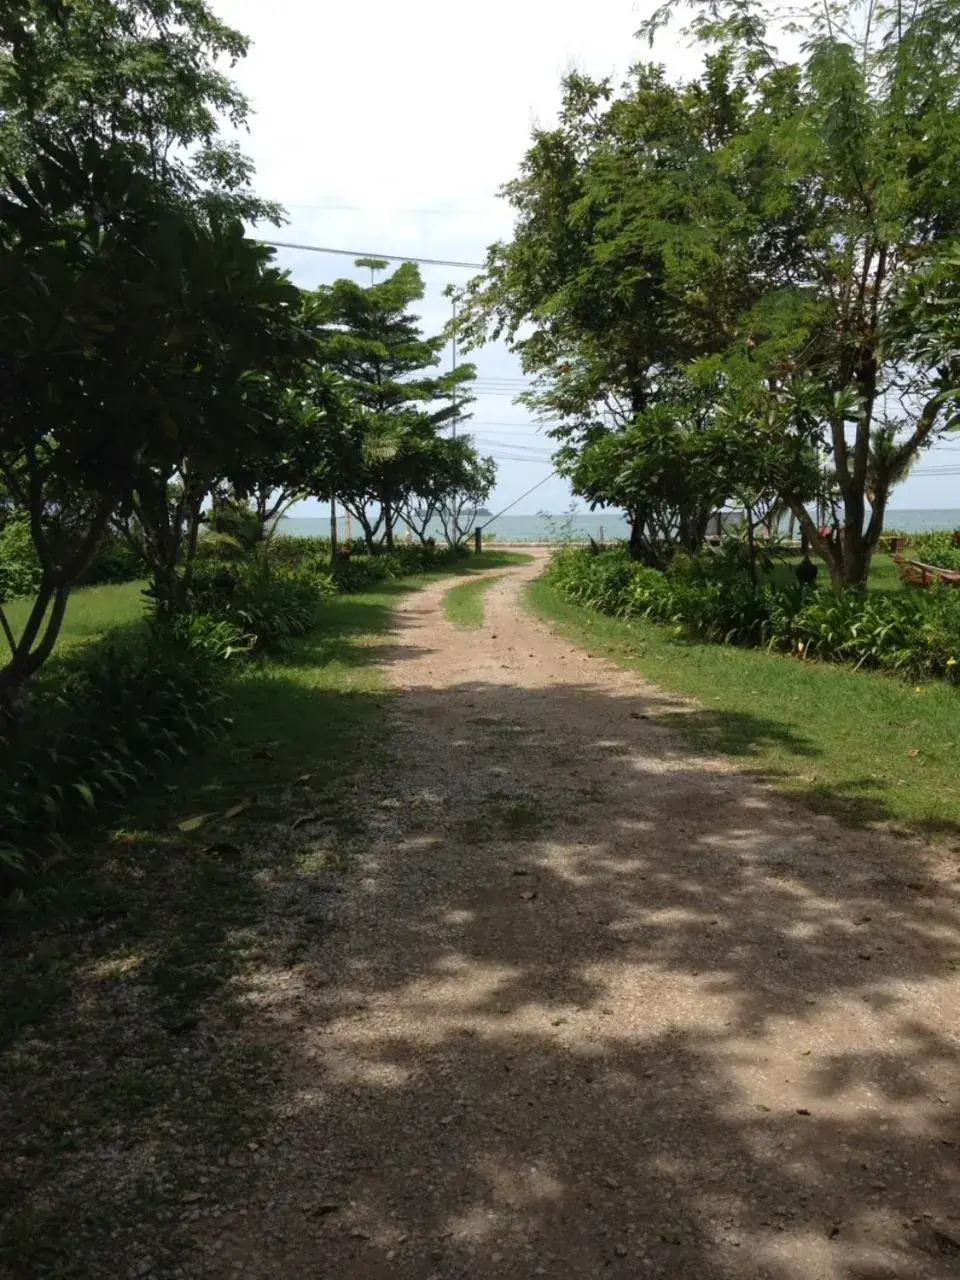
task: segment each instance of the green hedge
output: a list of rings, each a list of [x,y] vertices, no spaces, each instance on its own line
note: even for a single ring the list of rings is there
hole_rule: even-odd
[[[907,535],[907,548],[904,554],[909,558],[914,559],[943,568],[960,570],[960,547],[957,543],[954,533],[938,531],[925,533]]]
[[[189,617],[165,624],[156,620],[57,663],[56,674],[28,696],[15,728],[0,729],[0,869],[7,877],[33,854],[64,848],[67,836],[100,818],[198,741],[216,734],[226,725],[226,678],[232,659],[243,648],[239,631],[228,623],[202,617]]]
[[[35,594],[40,584],[41,570],[31,537],[29,521],[20,515],[7,518],[0,530],[0,603],[13,598]],[[107,533],[103,537],[91,562],[78,585],[91,585],[130,581],[146,576],[147,570],[141,558],[124,539],[113,533]]]
[[[322,568],[309,562],[296,566],[270,566],[254,562],[240,565],[202,565],[195,572],[192,588],[192,605],[195,611],[224,619],[239,629],[253,648],[274,652],[282,650],[290,640],[309,631],[314,624],[323,601],[335,595],[337,591],[327,563]]]
[[[687,563],[677,573],[666,574],[632,563],[624,551],[567,550],[556,556],[549,570],[551,581],[564,598],[621,618],[643,617],[708,641],[772,649],[801,656],[894,672],[912,680],[939,678],[960,681],[960,592],[947,589],[863,595],[851,592],[839,598],[829,590],[797,587],[754,586],[743,574],[718,574],[697,563]]]

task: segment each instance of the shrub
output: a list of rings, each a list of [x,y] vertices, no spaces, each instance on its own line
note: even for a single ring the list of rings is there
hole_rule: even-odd
[[[321,602],[337,592],[330,573],[315,571],[308,565],[297,569],[271,569],[263,563],[253,561],[235,568],[225,565],[203,567],[196,572],[192,587],[192,606],[196,612],[224,619],[240,630],[248,639],[250,645],[265,651],[280,651],[292,638],[306,633],[313,625]]]
[[[29,522],[25,516],[16,515],[9,518],[0,530],[0,602],[20,596],[33,596],[40,585],[41,569],[33,544]],[[89,585],[130,581],[146,575],[146,566],[139,555],[126,540],[112,532],[106,532],[103,537],[90,564],[77,585]]]
[[[140,555],[125,538],[111,531],[104,535],[91,562],[81,580],[82,585],[90,585],[131,581],[146,576],[148,572],[148,568]]]
[[[910,535],[908,556],[931,565],[949,569],[960,570],[960,549],[953,533],[940,531]]]
[[[446,548],[439,549],[417,544],[397,546],[393,552],[385,552],[374,556],[366,555],[352,555],[348,558],[338,558],[331,571],[339,592],[350,593],[367,590],[381,582],[432,571],[458,563],[468,554],[462,550]]]
[[[593,555],[580,550],[568,550],[555,557],[550,572],[552,582],[565,598],[616,616],[647,618],[710,641],[748,646],[765,646],[802,656],[890,671],[914,679],[939,678],[960,681],[960,594],[949,589],[881,595],[847,594],[839,598],[830,591],[754,584],[743,575],[733,576],[709,560],[669,575],[632,563],[622,550]]]
[[[289,535],[277,535],[269,541],[267,548],[267,555],[271,564],[294,568],[306,563],[313,564],[322,564],[328,568],[331,560],[331,545],[328,538],[309,537]]]
[[[29,520],[24,516],[10,516],[0,530],[0,602],[17,597],[35,594],[40,584],[41,570],[31,536]]]
[[[16,725],[0,729],[0,868],[21,866],[29,854],[63,848],[67,834],[103,816],[152,777],[164,765],[187,754],[189,746],[218,733],[225,724],[225,682],[232,657],[241,646],[240,632],[225,622],[206,618],[187,618],[171,622],[150,621],[132,635],[114,638],[69,660],[61,658],[50,678],[31,694]]]

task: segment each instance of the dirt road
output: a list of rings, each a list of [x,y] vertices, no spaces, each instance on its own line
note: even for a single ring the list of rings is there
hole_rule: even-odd
[[[947,854],[846,829],[783,802],[719,762],[690,756],[670,730],[648,718],[672,699],[571,645],[523,612],[517,596],[539,565],[509,571],[488,596],[483,630],[460,632],[442,619],[440,583],[405,603],[387,665],[401,691],[360,864],[350,872],[333,923],[302,963],[265,981],[264,1011],[286,1046],[287,1082],[274,1137],[262,1154],[261,1197],[220,1233],[203,1274],[353,1280],[628,1276],[792,1280],[960,1276],[960,1249],[947,1239],[960,1212],[958,861]]]

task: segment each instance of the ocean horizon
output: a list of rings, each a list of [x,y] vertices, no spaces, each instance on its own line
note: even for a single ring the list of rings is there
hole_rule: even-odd
[[[499,516],[495,518],[483,517],[479,520],[488,538],[503,543],[530,543],[570,539],[615,541],[626,538],[629,533],[627,522],[620,512],[564,512],[555,514],[540,512],[531,514]],[[888,509],[885,530],[915,533],[944,530],[949,531],[960,528],[960,509],[895,509]],[[324,537],[329,535],[329,517],[287,517],[282,520],[279,531],[293,536]],[[338,519],[339,537],[362,536],[358,523],[341,515]],[[404,542],[409,533],[401,523],[396,536]],[[443,536],[439,526],[431,531],[439,539]]]

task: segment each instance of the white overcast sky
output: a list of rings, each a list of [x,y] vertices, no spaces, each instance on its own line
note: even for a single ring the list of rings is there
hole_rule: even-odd
[[[257,192],[286,206],[290,223],[274,233],[278,239],[347,249],[482,262],[487,244],[510,233],[509,211],[495,193],[515,174],[535,124],[554,121],[563,74],[572,68],[619,80],[633,61],[651,54],[633,35],[654,0],[489,0],[481,6],[462,6],[439,0],[351,0],[333,5],[311,0],[212,0],[217,14],[252,38],[251,52],[232,73],[254,108],[249,134],[240,141],[257,166]],[[494,510],[511,502],[550,473],[549,446],[508,393],[478,395],[472,429],[484,452],[502,455]],[[350,258],[282,250],[278,259],[305,288],[356,273]],[[896,494],[898,507],[954,507],[960,482],[944,476],[914,476]],[[427,332],[437,332],[450,313],[443,286],[469,277],[467,270],[423,267],[427,295],[420,309]],[[491,345],[472,356],[481,378],[520,380],[519,365],[501,345]],[[565,510],[571,500],[566,484],[554,477],[516,507],[516,513]],[[680,37],[661,40],[654,54],[675,76],[695,71],[697,56]],[[960,462],[960,447],[930,455],[920,466]],[[294,514],[320,515],[321,506],[308,502]]]

